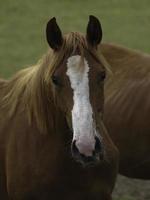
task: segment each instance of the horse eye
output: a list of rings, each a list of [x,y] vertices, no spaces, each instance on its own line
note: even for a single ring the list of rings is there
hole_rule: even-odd
[[[53,83],[57,86],[59,86],[60,85],[60,81],[58,77],[54,75],[53,74],[52,78],[51,78]]]
[[[98,83],[102,81],[106,78],[106,73],[104,72],[100,72],[102,73],[98,74]]]
[[[101,74],[101,80],[104,80],[106,78],[106,74],[107,73],[103,72]]]

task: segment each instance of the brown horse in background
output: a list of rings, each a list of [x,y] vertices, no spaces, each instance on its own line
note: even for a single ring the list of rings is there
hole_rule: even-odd
[[[21,70],[8,81],[4,80],[0,80],[0,199],[5,200],[51,200],[63,199],[68,200],[111,200],[111,195],[115,182],[118,166],[118,152],[108,135],[102,121],[99,117],[103,114],[104,96],[103,92],[106,67],[106,62],[98,55],[97,48],[101,41],[102,37],[102,32],[100,22],[94,16],[90,16],[89,23],[88,22],[86,37],[79,33],[71,32],[63,37],[54,17],[48,22],[46,32],[48,44],[51,48],[45,56],[39,61],[37,65]]]
[[[118,147],[120,154],[120,159],[119,172],[124,175],[129,177],[146,179],[150,179],[150,55],[142,53],[119,46],[111,44],[101,44],[101,50],[104,56],[111,67],[113,75],[109,76],[105,84],[105,101],[104,118],[104,122],[107,128],[108,132],[116,146]]]

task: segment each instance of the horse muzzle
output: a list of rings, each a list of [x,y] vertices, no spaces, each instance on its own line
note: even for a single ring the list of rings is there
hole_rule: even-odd
[[[77,161],[79,162],[84,166],[93,166],[97,164],[101,161],[103,160],[103,149],[102,145],[103,146],[99,138],[97,137],[95,137],[95,143],[94,148],[89,147],[88,145],[83,145],[85,144],[80,143],[80,147],[79,149],[79,144],[77,147],[77,142],[75,139],[72,143],[72,148],[71,146],[72,154],[73,158]]]

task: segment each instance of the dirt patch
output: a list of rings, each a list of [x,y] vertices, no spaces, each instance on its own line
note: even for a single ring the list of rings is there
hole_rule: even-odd
[[[150,181],[146,181],[137,179],[130,179],[119,175],[116,184],[115,189],[113,193],[113,200],[150,200]]]

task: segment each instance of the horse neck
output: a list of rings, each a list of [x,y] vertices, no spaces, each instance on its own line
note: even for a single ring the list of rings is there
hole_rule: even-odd
[[[149,94],[150,86],[150,56],[146,54],[122,47],[110,44],[102,44],[102,52],[104,56],[110,65],[113,73],[112,75],[108,77],[107,81],[105,83],[105,109],[109,105],[113,109],[114,113],[111,110],[112,116],[118,112],[123,114],[121,115],[129,119],[138,117],[137,111],[140,115],[139,117],[141,120],[140,116],[149,116],[150,106],[150,92]],[[140,107],[140,112],[138,111]],[[109,112],[110,115],[110,109]]]

